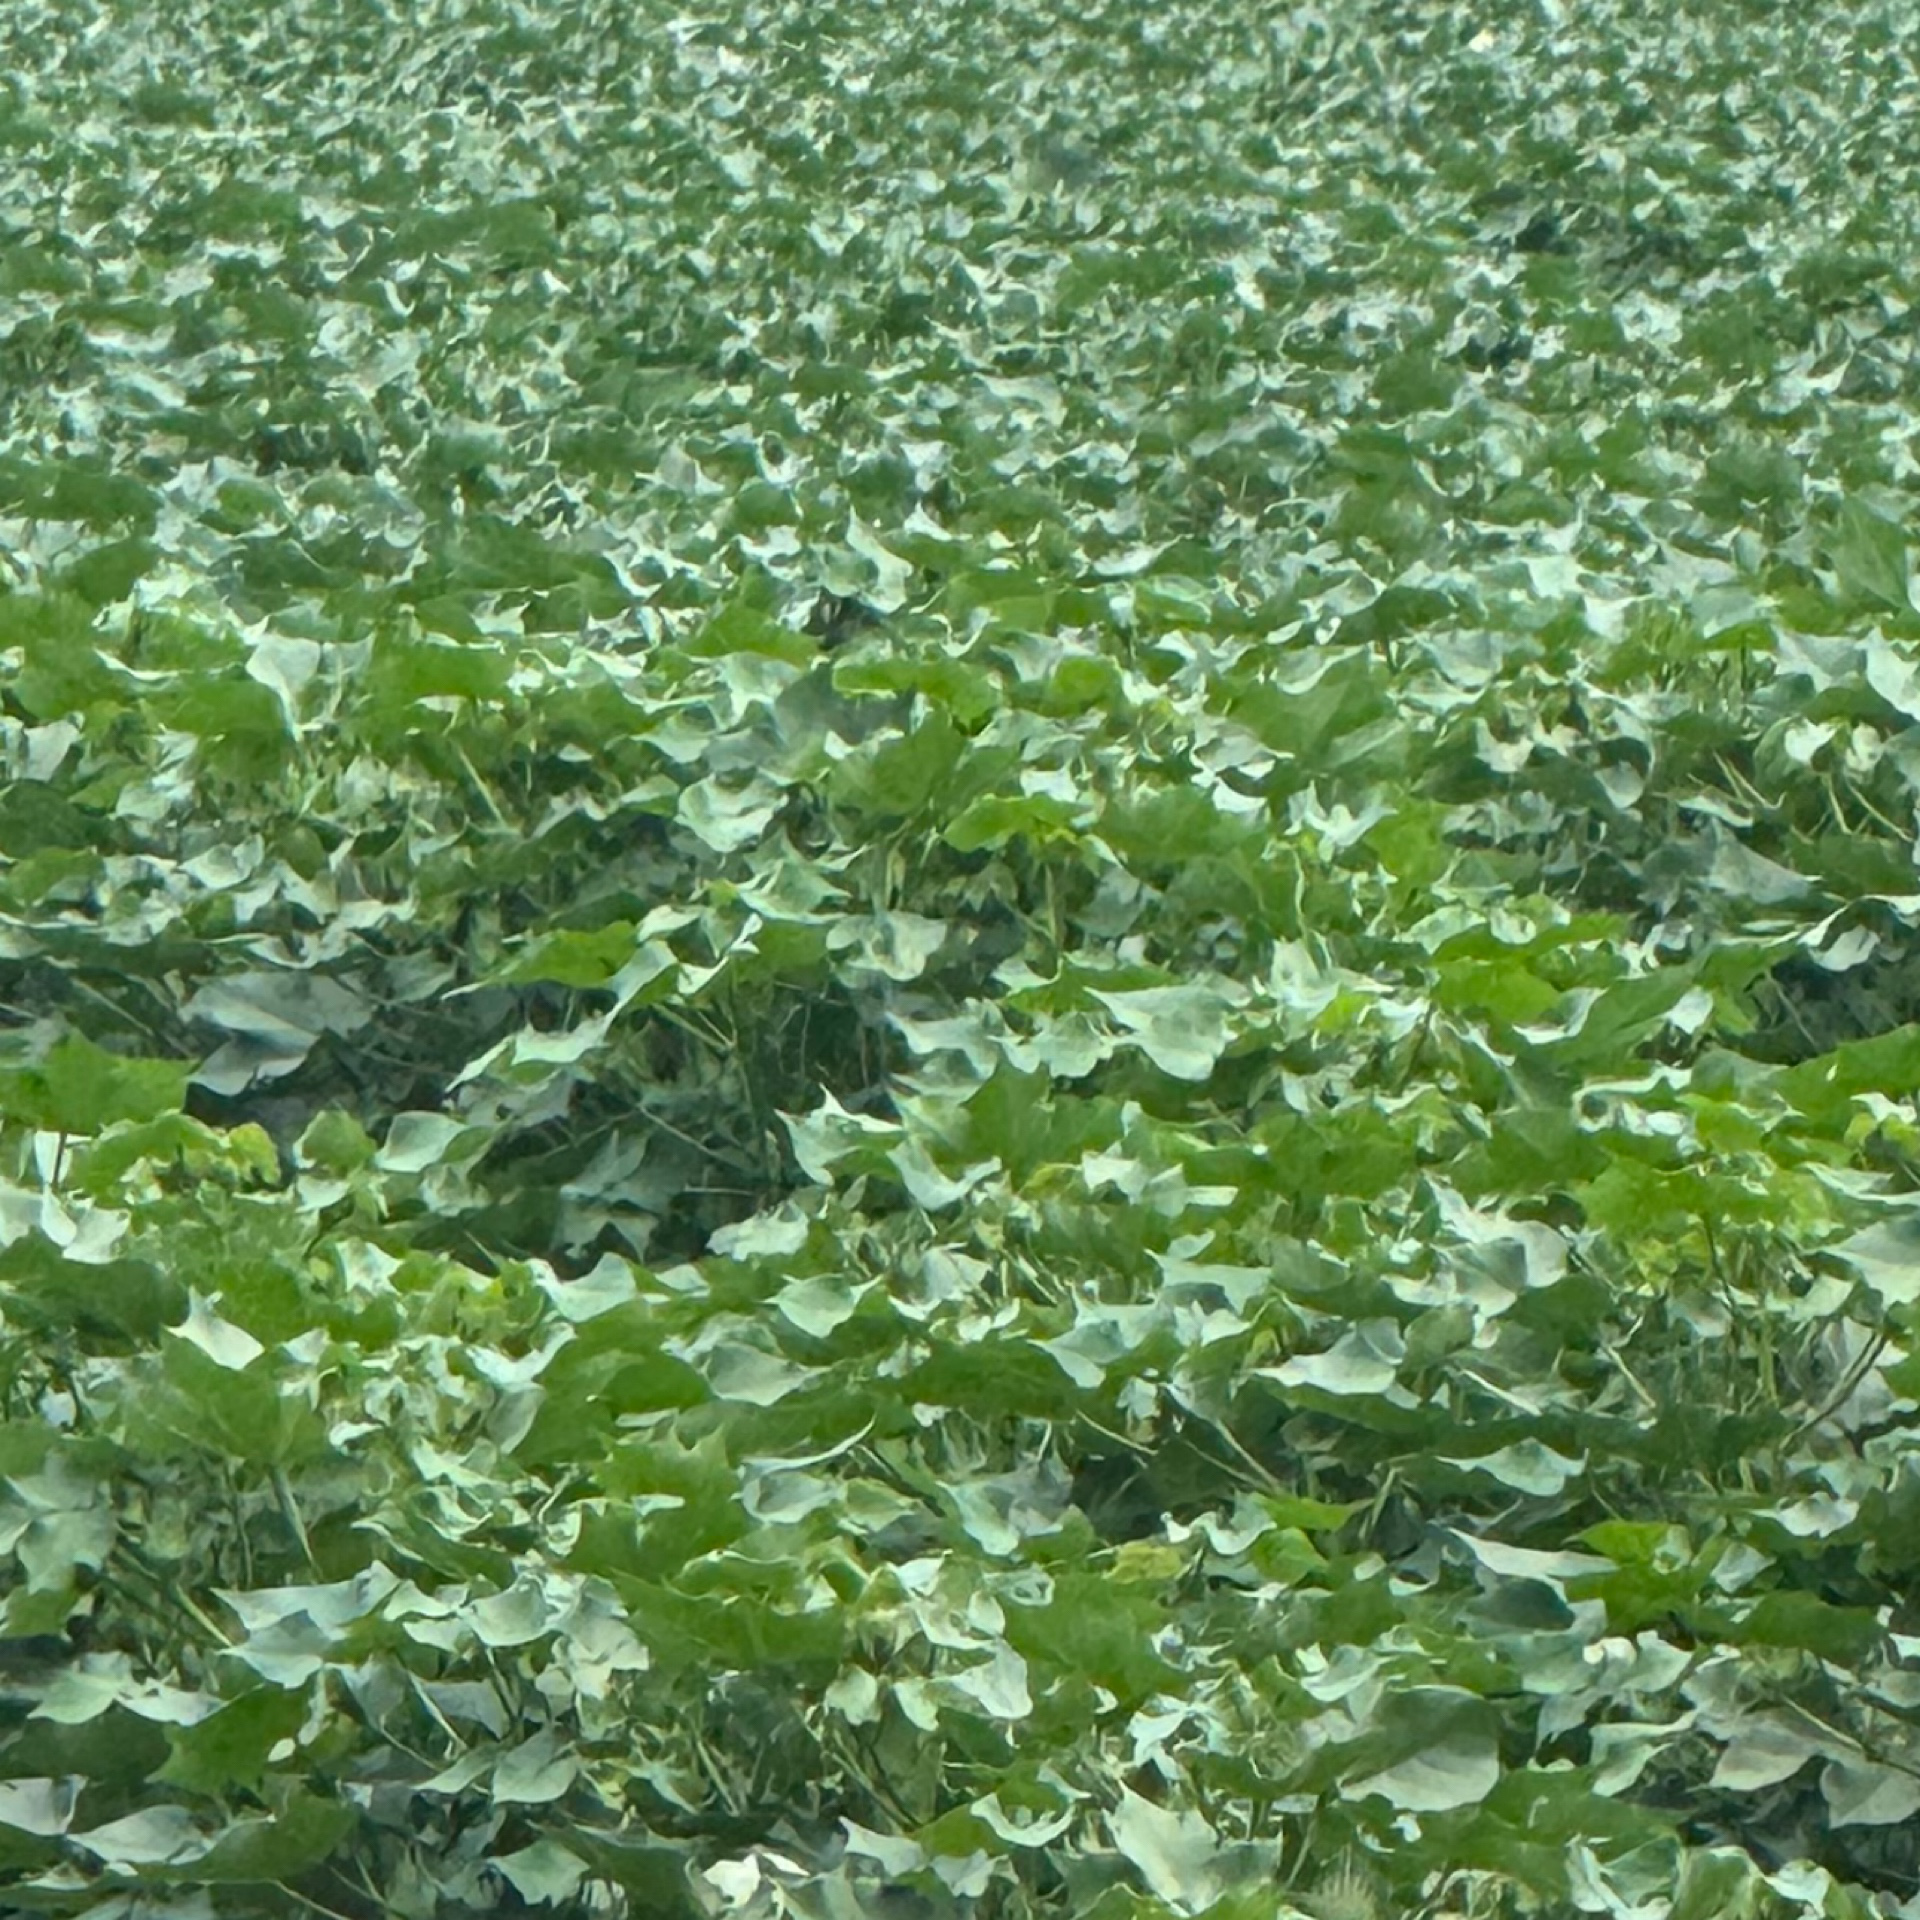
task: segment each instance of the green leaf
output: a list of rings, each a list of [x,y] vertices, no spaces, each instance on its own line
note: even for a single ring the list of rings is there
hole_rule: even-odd
[[[316,1116],[307,1126],[296,1145],[296,1155],[301,1163],[326,1172],[345,1175],[355,1172],[373,1160],[377,1150],[374,1142],[352,1116],[339,1109],[327,1109]]]
[[[1111,1691],[1123,1706],[1136,1706],[1174,1681],[1175,1671],[1155,1649],[1152,1636],[1166,1621],[1158,1601],[1139,1587],[1108,1582],[1089,1572],[1073,1570],[1056,1575],[1052,1597],[1045,1605],[1007,1608],[1005,1638],[1033,1670],[1035,1691],[1044,1697],[1050,1683],[1077,1675]]]
[[[529,952],[517,958],[500,978],[508,985],[547,981],[578,989],[603,988],[635,954],[635,930],[632,922],[616,921],[590,931],[563,931],[543,939]]]
[[[1903,612],[1910,608],[1905,531],[1853,498],[1843,503],[1832,547],[1834,564],[1843,588],[1857,597]]]
[[[1726,1916],[1745,1915],[1763,1911],[1767,1897],[1766,1884],[1748,1854],[1736,1848],[1716,1848],[1691,1852],[1684,1863],[1668,1920],[1726,1920]]]
[[[1052,842],[1073,840],[1086,819],[1087,809],[1046,794],[1016,796],[984,795],[970,802],[943,830],[947,844],[963,854],[1002,846],[1022,836],[1040,847]]]
[[[1490,1793],[1500,1778],[1497,1717],[1490,1705],[1465,1690],[1447,1687],[1416,1687],[1388,1693],[1377,1710],[1363,1746],[1369,1768],[1344,1783],[1342,1790],[1350,1799],[1379,1794],[1401,1811],[1435,1813],[1476,1804]]]
[[[282,1392],[271,1360],[263,1357],[239,1371],[207,1355],[186,1338],[169,1342],[161,1370],[168,1390],[140,1410],[135,1426],[148,1444],[167,1452],[180,1441],[240,1464],[289,1467],[327,1452],[326,1429],[311,1407]]]
[[[697,1920],[703,1910],[695,1900],[688,1883],[689,1856],[669,1846],[610,1834],[575,1825],[556,1837],[587,1864],[590,1872],[619,1886],[640,1911],[663,1920]]]
[[[212,1884],[280,1884],[296,1878],[336,1853],[360,1822],[353,1807],[305,1792],[290,1793],[272,1818],[238,1820],[226,1829],[204,1856],[194,1862],[193,1876]]]
[[[219,1796],[235,1786],[257,1794],[277,1743],[294,1736],[305,1719],[305,1697],[298,1691],[261,1687],[232,1700],[204,1719],[166,1729],[170,1755],[157,1777],[198,1795]]]
[[[839,800],[861,812],[884,818],[909,818],[918,814],[949,784],[966,748],[966,740],[945,713],[936,713],[910,734],[888,738],[856,757],[842,761],[831,778],[830,789]]]
[[[1858,1664],[1884,1645],[1885,1631],[1873,1609],[1838,1606],[1812,1593],[1782,1591],[1765,1594],[1745,1613],[1734,1636],[1743,1644],[1800,1649],[1826,1660]]]
[[[192,1068],[188,1063],[157,1059],[131,1058],[108,1052],[80,1034],[68,1034],[51,1046],[34,1066],[0,1069],[0,1110],[35,1127],[72,1134],[95,1135],[116,1122],[151,1120],[180,1108]]]
[[[92,606],[102,607],[127,600],[140,580],[155,567],[160,557],[159,549],[151,540],[135,537],[97,545],[67,564],[56,577],[57,586]]]

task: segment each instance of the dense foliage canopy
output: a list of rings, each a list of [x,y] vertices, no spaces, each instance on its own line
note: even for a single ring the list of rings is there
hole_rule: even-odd
[[[0,16],[0,1885],[8,1912],[145,1920],[608,1913],[648,1920],[1372,1920],[1585,1914],[1661,1920],[1920,1914],[1920,1109],[1920,608],[1911,583],[1920,98],[1902,9],[1875,2],[1029,1],[9,0]]]

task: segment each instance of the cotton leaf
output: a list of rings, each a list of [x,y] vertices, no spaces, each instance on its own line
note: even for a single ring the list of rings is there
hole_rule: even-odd
[[[708,1246],[713,1253],[729,1260],[745,1262],[760,1258],[785,1258],[798,1252],[806,1243],[810,1226],[807,1217],[790,1204],[780,1208],[751,1215],[747,1219],[715,1230],[709,1235]]]
[[[1735,899],[1765,905],[1776,905],[1801,900],[1813,891],[1813,884],[1803,875],[1759,853],[1715,823],[1714,830],[1715,851],[1705,880],[1709,889]]]
[[[468,1129],[463,1122],[453,1117],[429,1111],[410,1111],[397,1114],[391,1122],[385,1142],[377,1152],[374,1164],[387,1172],[417,1173],[440,1163],[452,1142]]]
[[[631,1267],[617,1255],[606,1252],[588,1272],[571,1281],[562,1280],[549,1269],[535,1263],[535,1283],[561,1317],[571,1323],[583,1323],[625,1305],[637,1298],[638,1290]]]
[[[1476,1537],[1457,1529],[1449,1530],[1489,1571],[1504,1577],[1554,1583],[1568,1579],[1611,1571],[1615,1563],[1603,1557],[1575,1552],[1556,1552],[1514,1547],[1491,1539]]]
[[[211,1845],[182,1806],[162,1805],[145,1809],[73,1837],[78,1844],[115,1867],[179,1865],[201,1858]]]
[[[783,1318],[812,1338],[825,1339],[857,1311],[859,1300],[866,1288],[854,1290],[844,1280],[831,1276],[811,1276],[790,1282],[775,1295],[772,1303]]]
[[[513,1061],[517,1065],[552,1066],[574,1066],[604,1043],[611,1023],[610,1015],[601,1014],[583,1019],[571,1028],[542,1031],[528,1026],[515,1035],[512,1042]]]
[[[1834,1826],[1891,1825],[1907,1820],[1920,1810],[1920,1781],[1909,1773],[1864,1760],[1848,1761],[1832,1760],[1822,1773],[1821,1788]]]
[[[853,965],[869,968],[900,984],[918,979],[948,939],[948,922],[904,910],[843,919],[828,937],[829,950],[849,953]]]
[[[1152,1893],[1178,1911],[1195,1915],[1213,1904],[1224,1892],[1221,1868],[1223,1848],[1219,1836],[1199,1812],[1164,1809],[1123,1787],[1118,1807],[1108,1816],[1108,1827],[1116,1847],[1136,1867]]]
[[[451,1764],[419,1783],[416,1791],[430,1794],[456,1795],[465,1791],[487,1775],[493,1763],[492,1755],[482,1750],[471,1750],[458,1756]]]
[[[584,1863],[553,1840],[543,1838],[516,1852],[494,1859],[491,1864],[508,1880],[522,1900],[531,1904],[557,1905],[572,1899],[587,1871]]]
[[[763,1407],[774,1405],[815,1378],[818,1370],[798,1366],[773,1353],[734,1341],[717,1346],[708,1359],[705,1372],[715,1394],[722,1400],[737,1401]]]
[[[1835,1741],[1816,1730],[1779,1713],[1755,1713],[1739,1722],[1723,1750],[1709,1783],[1711,1787],[1748,1792],[1777,1784],[1793,1775],[1808,1759],[1824,1754],[1839,1760]]]
[[[925,1849],[914,1839],[870,1830],[843,1816],[840,1824],[846,1831],[846,1852],[876,1861],[889,1876],[897,1877],[916,1872],[926,1865],[928,1856]]]
[[[1801,1538],[1822,1537],[1843,1530],[1858,1518],[1859,1506],[1856,1500],[1820,1491],[1773,1509],[1771,1517],[1791,1533]]]
[[[550,1611],[545,1594],[536,1582],[526,1580],[505,1591],[468,1604],[463,1616],[485,1646],[498,1648],[524,1645],[542,1636],[550,1622]]]
[[[1824,948],[1810,948],[1809,957],[1824,970],[1837,973],[1850,970],[1871,958],[1881,945],[1880,936],[1870,928],[1856,926],[1842,931]]]
[[[285,1038],[309,1044],[323,1032],[349,1034],[366,1025],[373,1011],[364,995],[332,978],[312,973],[256,969],[221,977],[202,986],[182,1004],[181,1013],[233,1033],[269,1039]]]
[[[1491,1739],[1447,1741],[1344,1788],[1347,1798],[1379,1793],[1404,1812],[1439,1812],[1479,1803],[1493,1788],[1501,1777],[1497,1749]]]
[[[888,1156],[914,1203],[932,1213],[962,1201],[973,1189],[1000,1169],[998,1158],[976,1163],[950,1177],[939,1168],[917,1138],[907,1138],[891,1149]]]
[[[67,1832],[83,1780],[77,1777],[57,1779],[42,1777],[24,1777],[0,1782],[0,1826],[45,1837]]]
[[[1664,1750],[1684,1727],[1608,1721],[1591,1728],[1591,1755],[1594,1791],[1611,1798],[1635,1784],[1655,1756]]]
[[[1498,1720],[1492,1708],[1479,1697],[1460,1688],[1435,1686],[1389,1691],[1382,1697],[1361,1752],[1368,1756],[1383,1752],[1396,1757],[1342,1786],[1343,1796],[1354,1799],[1377,1793],[1404,1812],[1439,1812],[1479,1803],[1499,1781]]]
[[[689,786],[680,795],[677,814],[681,822],[716,853],[728,854],[757,843],[785,802],[785,791],[775,783],[757,776],[743,787],[735,787],[711,775]]]
[[[572,1751],[562,1748],[552,1730],[543,1730],[499,1758],[492,1775],[491,1796],[497,1803],[544,1804],[562,1797],[578,1775],[578,1763]]]
[[[809,1178],[822,1185],[831,1185],[836,1164],[859,1150],[863,1142],[897,1138],[900,1128],[891,1122],[848,1111],[828,1091],[818,1109],[806,1116],[780,1115],[789,1132],[796,1161]]]
[[[866,596],[880,612],[893,612],[905,603],[914,566],[884,546],[856,512],[849,515],[847,541],[848,547],[871,564],[875,572],[875,581],[866,591]]]
[[[1227,1024],[1230,1002],[1218,992],[1193,985],[1106,992],[1095,989],[1094,996],[1158,1068],[1175,1079],[1206,1081],[1230,1039]]]
[[[290,732],[299,732],[299,696],[317,672],[321,659],[321,647],[312,640],[266,631],[253,641],[245,669],[248,675],[274,693],[282,708]]]
[[[390,1600],[402,1586],[399,1577],[381,1562],[376,1563],[342,1581],[311,1585],[292,1584],[247,1591],[217,1589],[220,1598],[251,1635],[284,1620],[303,1616],[330,1632],[367,1616]]]
[[[999,1720],[1018,1721],[1027,1718],[1034,1709],[1029,1689],[1027,1664],[1022,1656],[1003,1643],[996,1646],[989,1661],[950,1675],[953,1688],[971,1697],[986,1713]]]
[[[1012,1845],[1032,1847],[1050,1846],[1072,1826],[1078,1811],[1071,1805],[1051,1814],[1036,1813],[1024,1807],[1009,1809],[1002,1804],[996,1793],[973,1802],[970,1810],[1000,1838]]]
[[[865,1668],[848,1667],[830,1684],[822,1696],[825,1705],[853,1725],[865,1725],[879,1719],[879,1683]]]
[[[1440,1456],[1447,1464],[1486,1473],[1509,1488],[1545,1497],[1559,1493],[1569,1480],[1584,1470],[1585,1460],[1565,1457],[1536,1439],[1528,1438],[1489,1453],[1471,1457]]]
[[[1849,499],[1842,506],[1839,526],[1831,547],[1834,564],[1842,585],[1852,593],[1898,611],[1909,611],[1908,564],[1904,531],[1857,500]]]
[[[1324,1352],[1294,1356],[1277,1367],[1257,1370],[1289,1386],[1305,1386],[1341,1396],[1383,1394],[1393,1385],[1406,1349],[1397,1322],[1379,1317],[1354,1325]]]
[[[265,1351],[264,1346],[244,1329],[220,1317],[197,1292],[190,1295],[191,1306],[186,1321],[173,1332],[197,1347],[218,1365],[231,1371],[242,1371]]]
[[[1920,1224],[1910,1219],[1893,1219],[1872,1224],[1827,1250],[1855,1270],[1886,1306],[1905,1306],[1920,1300]]]

